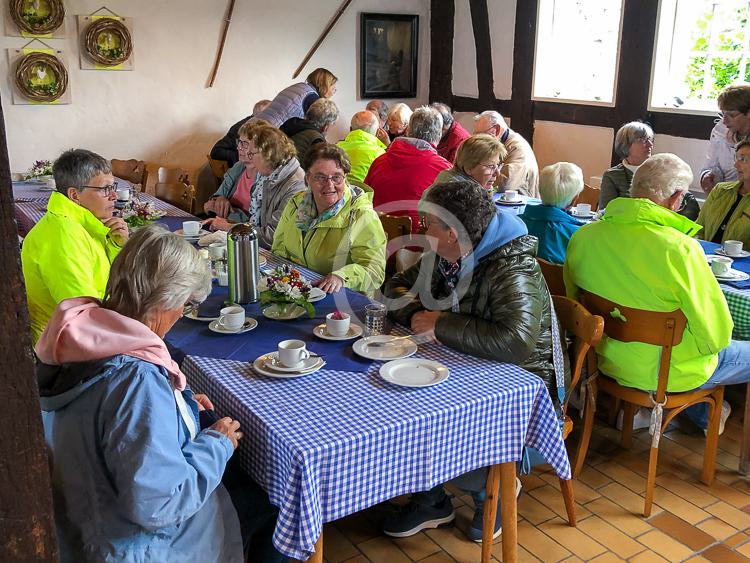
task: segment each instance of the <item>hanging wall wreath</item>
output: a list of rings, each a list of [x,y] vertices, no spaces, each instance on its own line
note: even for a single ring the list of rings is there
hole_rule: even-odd
[[[51,33],[58,29],[64,22],[65,11],[62,0],[9,0],[10,15],[14,22],[20,30],[29,34],[39,35],[43,35]]]
[[[68,73],[62,62],[54,55],[41,52],[33,52],[23,56],[19,61],[15,74],[15,83],[22,94],[30,100],[41,102],[51,102],[60,98],[66,91],[68,84]]]
[[[105,66],[116,66],[126,61],[132,55],[132,39],[128,29],[121,20],[112,18],[103,18],[93,21],[86,29],[83,42],[83,46],[87,54],[95,63]]]

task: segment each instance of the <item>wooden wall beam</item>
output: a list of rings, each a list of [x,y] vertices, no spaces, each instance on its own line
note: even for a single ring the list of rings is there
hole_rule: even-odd
[[[490,30],[487,0],[470,0],[470,7],[472,26],[474,36],[477,66],[478,92],[478,101],[480,106],[490,108],[495,100]]]
[[[452,107],[453,103],[452,78],[453,54],[453,44],[455,21],[455,0],[431,0],[430,29],[431,44],[429,102],[444,102]]]

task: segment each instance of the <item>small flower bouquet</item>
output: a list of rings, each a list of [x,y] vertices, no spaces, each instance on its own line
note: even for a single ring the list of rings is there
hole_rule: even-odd
[[[283,305],[294,304],[304,308],[307,312],[310,318],[314,317],[314,307],[308,300],[311,285],[300,273],[297,269],[287,265],[283,265],[274,269],[269,275],[261,278],[259,286],[261,305],[276,304],[283,308]]]
[[[48,176],[51,177],[53,172],[52,169],[52,162],[48,160],[39,160],[35,161],[33,165],[26,174],[25,177],[26,180]]]
[[[122,210],[122,217],[131,229],[143,227],[150,224],[164,215],[156,209],[152,203],[148,202],[143,203],[133,199],[124,206]]]

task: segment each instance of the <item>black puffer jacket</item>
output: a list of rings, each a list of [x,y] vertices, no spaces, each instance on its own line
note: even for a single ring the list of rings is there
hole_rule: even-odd
[[[437,320],[435,334],[439,341],[462,352],[489,359],[515,364],[541,377],[554,399],[557,395],[552,353],[550,300],[546,284],[535,258],[537,238],[526,235],[514,239],[498,248],[479,260],[467,289],[459,299],[460,313],[450,312],[450,303]],[[409,326],[412,314],[425,308],[418,296],[417,283],[422,265],[431,269],[431,294],[436,300],[450,296],[450,291],[437,267],[438,259],[434,253],[428,253],[413,267],[392,277],[385,285],[383,294],[392,299],[409,295],[412,299],[406,306],[389,313],[396,322]]]

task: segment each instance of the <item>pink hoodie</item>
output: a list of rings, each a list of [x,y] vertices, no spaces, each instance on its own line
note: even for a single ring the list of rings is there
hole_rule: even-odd
[[[100,301],[89,297],[81,297],[63,300],[57,307],[35,347],[36,354],[43,363],[51,365],[98,360],[122,354],[137,358],[165,368],[169,374],[173,386],[182,392],[186,386],[186,379],[176,362],[173,361],[162,339],[142,323],[113,311],[101,307]]]

